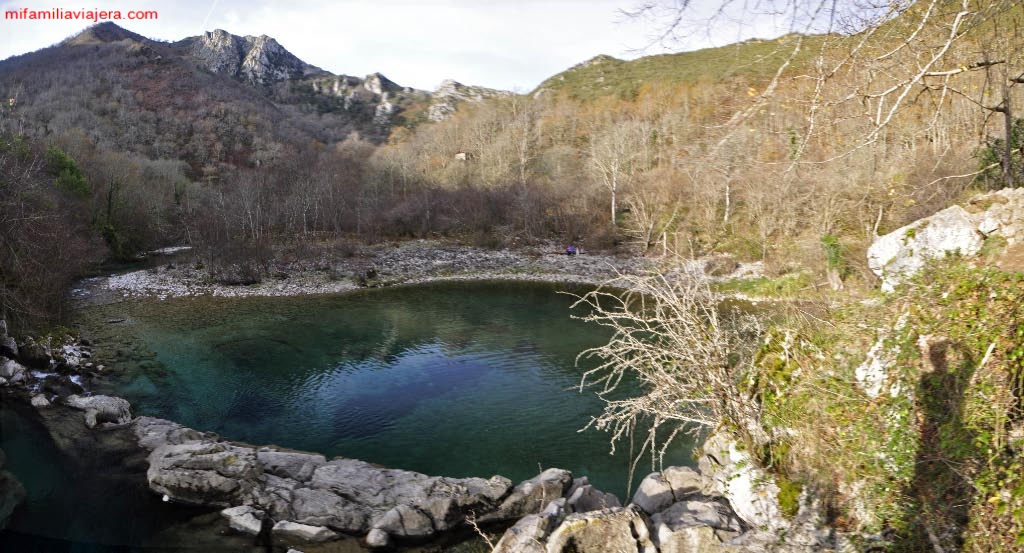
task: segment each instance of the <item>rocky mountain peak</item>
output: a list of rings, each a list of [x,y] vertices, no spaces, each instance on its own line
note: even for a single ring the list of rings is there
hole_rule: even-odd
[[[476,86],[468,86],[451,79],[445,79],[431,95],[431,104],[428,110],[428,119],[436,122],[449,118],[455,111],[459,102],[481,102],[485,99],[511,95],[511,92]]]
[[[108,43],[124,41],[140,42],[146,42],[147,38],[127,30],[111,22],[103,22],[89,27],[81,32],[65,40],[62,44],[69,46]]]
[[[191,53],[201,66],[213,72],[229,75],[251,83],[263,85],[322,72],[321,70],[304,62],[289,52],[274,39],[266,35],[241,37],[217,28],[191,40]]]
[[[379,72],[376,72],[369,75],[364,79],[363,86],[368,90],[378,95],[383,95],[388,92],[396,92],[404,90],[400,85],[390,80]]]

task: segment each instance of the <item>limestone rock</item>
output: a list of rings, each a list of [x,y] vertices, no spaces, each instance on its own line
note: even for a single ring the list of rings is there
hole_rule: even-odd
[[[777,498],[779,489],[773,478],[763,470],[759,469],[746,452],[739,449],[736,443],[726,435],[721,433],[712,435],[704,444],[705,453],[699,461],[701,473],[710,477],[717,491],[728,500],[736,514],[748,527],[761,528],[769,531],[784,530],[790,526],[783,514]]]
[[[309,74],[322,73],[319,69],[303,62],[285,49],[274,39],[265,35],[240,37],[219,29],[192,39],[191,53],[201,66],[212,72],[226,74],[256,84],[264,85],[288,79],[297,79]]]
[[[576,488],[567,499],[567,506],[573,512],[579,513],[599,510],[622,506],[620,501],[614,494],[602,492],[590,484],[586,484]]]
[[[360,534],[368,531],[370,527],[369,522],[372,510],[365,506],[326,490],[300,488],[293,491],[293,502],[290,508],[294,514],[294,520],[300,523],[315,526],[325,526],[341,532],[353,534]]]
[[[656,553],[657,549],[652,541],[646,521],[635,509],[611,509],[587,513],[571,514],[553,531],[547,541],[546,553]]]
[[[660,553],[736,553],[749,551],[752,553],[758,549],[739,548],[723,545],[722,533],[708,526],[692,526],[673,529],[663,524],[655,527],[655,538],[658,544]]]
[[[669,467],[663,472],[655,472],[650,474],[642,480],[635,493],[632,502],[648,514],[653,514],[663,510],[690,495],[701,493],[708,484],[700,474],[688,467]]]
[[[102,395],[88,396],[71,395],[65,398],[65,403],[71,407],[85,411],[86,424],[90,429],[102,423],[124,424],[132,421],[130,403],[122,398]]]
[[[197,441],[203,438],[203,434],[174,422],[156,418],[143,416],[134,421],[134,431],[141,447],[151,451],[163,445],[178,445],[183,443]]]
[[[962,206],[952,206],[933,215],[910,224],[877,239],[868,249],[868,264],[870,269],[882,279],[882,291],[892,291],[897,284],[922,268],[927,260],[956,252],[968,256],[976,254],[981,248],[983,240],[972,217]]]
[[[378,529],[371,529],[366,538],[367,545],[371,548],[388,548],[391,543],[390,536],[382,530]]]
[[[427,116],[429,120],[436,122],[444,120],[452,116],[455,112],[459,103],[468,102],[479,103],[489,98],[509,96],[510,92],[475,86],[464,85],[453,80],[448,79],[443,81],[439,87],[431,94],[431,104],[428,109]]]
[[[250,506],[240,506],[222,510],[220,514],[228,520],[230,528],[238,532],[255,536],[259,534],[262,527],[262,521],[265,515],[263,512]]]
[[[743,531],[743,525],[726,503],[714,500],[705,501],[693,500],[686,500],[676,503],[667,509],[652,516],[651,521],[652,526],[656,528],[663,524],[672,530],[695,526],[705,526],[738,534]]]
[[[40,370],[49,368],[52,360],[52,356],[49,347],[35,341],[33,338],[29,337],[19,347],[19,357],[20,361],[29,367]]]
[[[496,510],[480,518],[482,522],[517,519],[529,514],[540,512],[550,501],[561,498],[572,483],[572,474],[564,469],[551,468],[533,478],[518,484]]]
[[[550,531],[551,519],[547,516],[533,514],[522,518],[506,531],[495,546],[493,553],[546,553],[544,542]]]
[[[385,531],[390,535],[413,537],[424,537],[433,534],[432,518],[421,510],[409,505],[400,504],[392,508],[374,521],[374,528]]]
[[[187,442],[179,445],[162,445],[151,452],[148,459],[150,464],[147,474],[150,488],[175,500],[190,504],[225,507],[248,504],[263,472],[252,449],[219,443]]]
[[[43,408],[50,407],[51,403],[44,394],[37,394],[31,397],[30,404],[34,407],[39,408]]]
[[[282,452],[262,447],[257,453],[257,458],[266,473],[273,474],[282,478],[288,478],[300,482],[308,482],[312,477],[315,470],[326,463],[324,455],[295,452]]]
[[[288,539],[296,539],[316,543],[330,541],[337,538],[338,534],[325,527],[300,524],[290,521],[279,521],[273,527],[272,531],[275,536],[279,536]]]
[[[27,369],[16,361],[9,359],[3,359],[0,363],[0,377],[1,377],[11,384],[17,384],[25,381],[27,377]]]
[[[10,359],[18,359],[18,347],[14,338],[8,334],[7,325],[5,319],[0,319],[0,356],[6,357]]]

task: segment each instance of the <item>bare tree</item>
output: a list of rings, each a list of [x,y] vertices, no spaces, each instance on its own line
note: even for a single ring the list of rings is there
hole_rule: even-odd
[[[599,289],[582,296],[576,304],[590,308],[590,313],[580,318],[611,328],[614,334],[608,344],[582,352],[581,358],[597,358],[601,364],[585,373],[581,385],[596,385],[607,401],[604,413],[593,419],[592,425],[612,432],[612,445],[643,427],[646,433],[640,455],[650,452],[657,458],[682,429],[714,428],[723,423],[737,429],[750,447],[765,444],[767,438],[761,424],[759,408],[750,385],[753,357],[762,330],[756,318],[723,311],[704,277],[694,274],[640,276],[622,275],[607,284],[608,288],[629,290],[624,294]],[[623,399],[606,399],[624,380],[637,377],[645,391],[639,395]],[[656,432],[667,424],[670,428],[668,434],[659,438]]]

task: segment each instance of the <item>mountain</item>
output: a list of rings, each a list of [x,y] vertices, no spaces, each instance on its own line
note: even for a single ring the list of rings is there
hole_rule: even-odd
[[[753,39],[725,46],[680,53],[647,56],[627,61],[603,54],[578,64],[545,80],[534,90],[532,94],[563,93],[577,100],[590,100],[598,97],[615,95],[625,99],[634,98],[643,84],[664,83],[672,85],[683,83],[714,82],[738,77],[755,81],[769,77],[792,51],[796,35],[790,35],[772,40]],[[805,46],[794,62],[794,66],[811,59],[822,37],[818,36],[804,36]]]
[[[355,138],[378,144],[387,138],[397,117],[412,107],[424,112],[431,103],[431,93],[400,86],[378,72],[363,78],[334,74],[300,60],[270,36],[237,36],[221,29],[170,43],[151,40],[106,21],[46,49],[0,61],[0,92],[15,100],[20,131],[37,139],[79,133],[102,148],[139,154],[152,159],[171,157],[186,160],[195,176],[211,173],[220,165],[253,166],[278,158],[286,151],[303,148],[312,143],[332,144]],[[449,115],[457,103],[487,97],[483,94],[442,95]]]

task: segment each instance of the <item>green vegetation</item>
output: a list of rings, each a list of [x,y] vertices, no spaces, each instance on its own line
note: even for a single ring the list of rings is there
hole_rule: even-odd
[[[605,55],[598,56],[550,78],[539,85],[537,90],[549,90],[556,93],[565,93],[576,100],[587,101],[606,96],[632,101],[638,98],[643,87],[655,84],[670,85],[707,83],[730,80],[753,85],[771,76],[786,58],[798,36],[792,35],[774,40],[750,40],[726,46],[681,53],[647,56],[628,61],[621,60]],[[812,59],[812,52],[820,37],[803,37],[810,43],[795,62],[798,66]]]
[[[87,197],[93,192],[87,181],[85,176],[72,158],[58,148],[52,147],[46,151],[46,159],[51,171],[56,175],[55,184],[61,189],[82,197]]]
[[[764,276],[760,277],[734,279],[718,282],[713,285],[716,292],[738,294],[758,298],[780,298],[799,297],[810,289],[814,287],[813,275],[805,271],[798,271],[775,277]]]
[[[1023,442],[1013,439],[1023,427],[1024,328],[1018,323],[1024,315],[1024,275],[943,262],[934,265],[877,308],[854,303],[838,311],[831,325],[807,324],[794,317],[775,332],[758,354],[756,387],[770,443],[763,464],[780,474],[780,503],[792,506],[793,482],[810,482],[823,491],[838,514],[837,523],[864,532],[892,531],[890,551],[919,551],[931,548],[934,539],[940,539],[945,550],[1010,551],[1024,543],[1024,493],[1020,473]],[[884,369],[879,381],[860,383],[854,369],[875,359]],[[880,345],[866,361],[862,356],[874,339],[869,329],[880,329]]]
[[[982,148],[978,151],[979,175],[975,178],[981,185],[995,189],[1006,184],[1006,170],[1010,173],[1014,185],[1019,186],[1024,185],[1024,140],[1024,118],[1015,118],[1009,133],[1010,139],[1009,149],[1007,148],[1006,137],[989,137]],[[1010,163],[1005,168],[1003,160],[1007,151],[1010,151]]]

